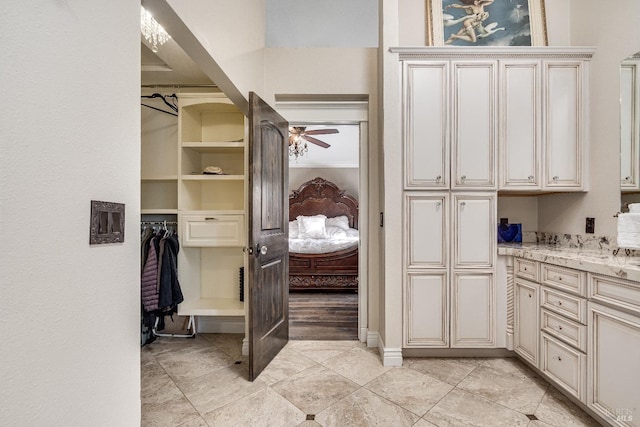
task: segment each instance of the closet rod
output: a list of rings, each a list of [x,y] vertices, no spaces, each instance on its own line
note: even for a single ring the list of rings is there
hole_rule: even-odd
[[[214,84],[189,84],[185,85],[175,84],[154,84],[152,85],[141,85],[142,88],[218,88],[218,86]]]
[[[140,224],[143,225],[176,225],[179,223],[176,221],[141,221]]]

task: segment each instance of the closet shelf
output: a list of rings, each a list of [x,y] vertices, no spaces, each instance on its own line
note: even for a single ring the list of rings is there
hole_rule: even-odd
[[[176,209],[141,209],[140,213],[143,215],[176,215],[178,214],[178,210]]]
[[[178,307],[178,315],[184,315],[213,316],[244,316],[245,314],[244,303],[236,299],[228,298],[202,298],[181,303]]]
[[[244,181],[245,178],[244,175],[209,175],[201,174],[203,175],[196,174],[191,175],[182,175],[182,180],[185,181]]]
[[[190,148],[198,150],[217,149],[244,149],[244,141],[183,141],[181,145],[184,148]]]
[[[141,177],[141,181],[166,181],[168,182],[173,181],[177,181],[178,177],[177,175],[160,175],[156,176],[145,176]]]

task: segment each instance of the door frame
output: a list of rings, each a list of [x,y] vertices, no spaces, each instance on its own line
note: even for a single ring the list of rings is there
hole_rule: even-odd
[[[359,154],[359,195],[358,199],[359,209],[359,217],[358,221],[360,234],[359,252],[358,299],[358,340],[367,344],[368,334],[369,268],[369,150],[369,103],[368,96],[364,96],[322,95],[322,100],[317,99],[317,96],[306,97],[302,95],[275,95],[275,103],[274,108],[292,124],[303,123],[307,125],[342,124],[358,125],[360,129]]]

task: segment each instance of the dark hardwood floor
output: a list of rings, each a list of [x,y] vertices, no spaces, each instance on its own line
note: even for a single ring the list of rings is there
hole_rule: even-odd
[[[358,340],[358,293],[317,293],[291,292],[289,296],[289,338],[293,340]]]

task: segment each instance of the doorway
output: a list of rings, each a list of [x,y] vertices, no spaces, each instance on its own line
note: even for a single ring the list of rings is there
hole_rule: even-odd
[[[330,123],[295,123],[290,126],[289,151],[289,204],[290,208],[289,247],[289,313],[290,339],[307,340],[358,340],[358,294],[359,206],[359,161],[360,129],[358,124]]]
[[[368,228],[367,213],[367,197],[368,99],[356,96],[346,100],[344,96],[336,96],[337,102],[327,101],[332,96],[323,94],[323,100],[290,95],[286,98],[276,95],[276,107],[290,122],[290,126],[312,131],[312,136],[329,145],[307,143],[308,152],[301,156],[290,155],[289,184],[290,193],[300,190],[301,185],[320,177],[334,184],[348,195],[353,196],[358,205],[357,229],[358,233],[358,248],[356,267],[355,288],[342,290],[338,279],[337,287],[320,283],[320,289],[290,290],[289,298],[290,328],[290,339],[323,340],[357,340],[366,341],[367,315],[367,232]],[[335,128],[335,133],[315,132]],[[290,214],[290,222],[298,219]]]

